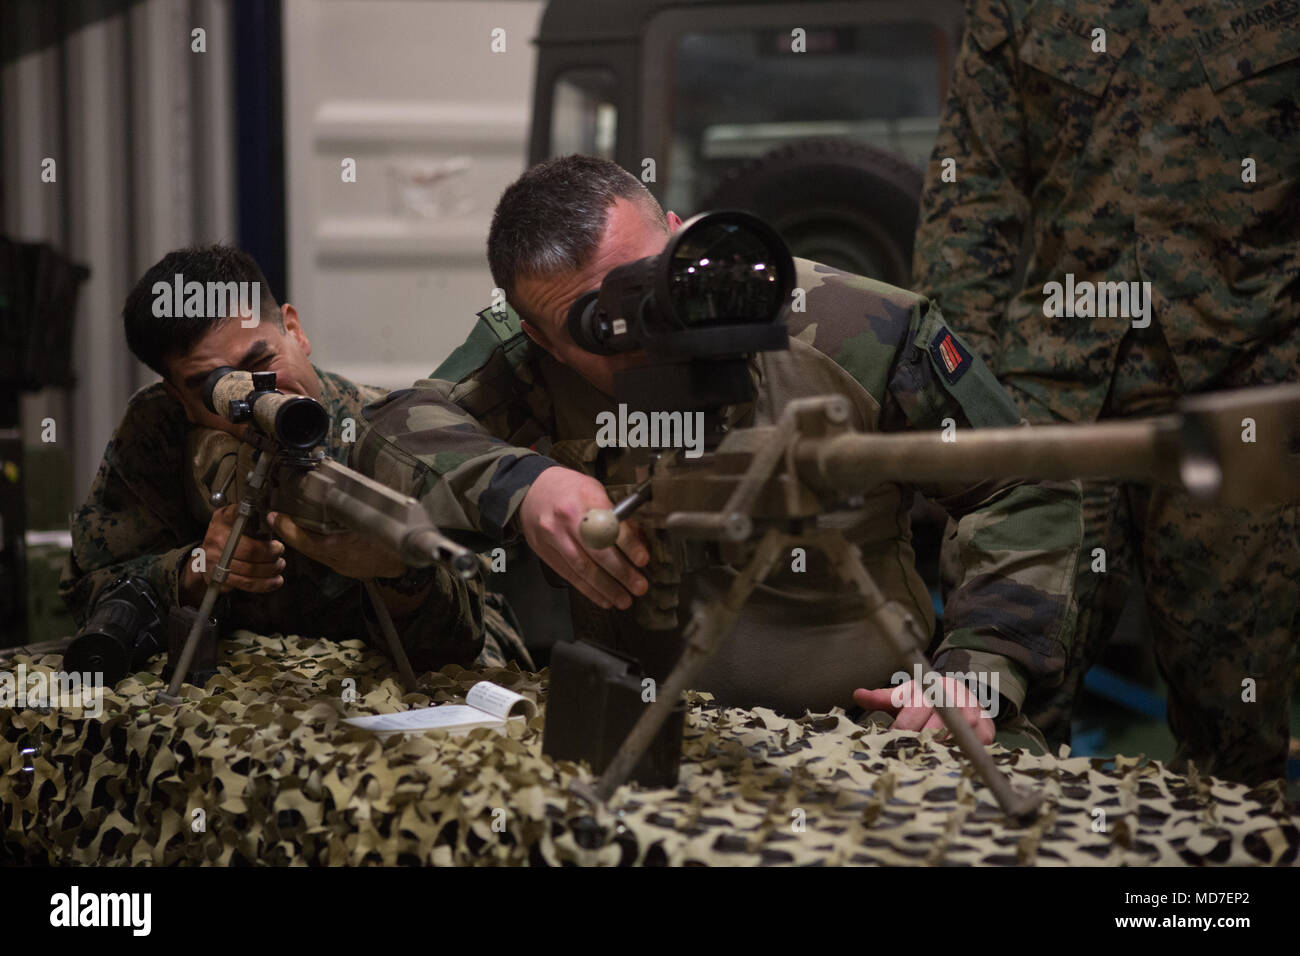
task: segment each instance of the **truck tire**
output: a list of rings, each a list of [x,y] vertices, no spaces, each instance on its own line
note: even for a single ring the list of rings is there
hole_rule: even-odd
[[[922,172],[901,158],[866,144],[846,139],[813,139],[782,146],[728,171],[717,189],[701,203],[701,210],[738,209],[749,211],[768,221],[783,237],[795,255],[906,288],[909,281],[912,249],[923,179]]]

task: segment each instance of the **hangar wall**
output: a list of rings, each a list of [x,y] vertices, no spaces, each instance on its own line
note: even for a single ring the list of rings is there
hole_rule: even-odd
[[[404,386],[427,373],[460,342],[492,289],[483,250],[491,209],[500,190],[524,168],[535,51],[531,42],[544,4],[540,0],[286,0],[283,7],[288,297],[303,313],[318,363],[377,386]],[[130,356],[120,331],[120,306],[134,280],[167,250],[189,243],[237,239],[234,86],[240,51],[232,47],[230,0],[95,0],[77,9],[77,23],[68,31],[67,5],[9,0],[1,5],[14,36],[44,38],[0,66],[0,160],[5,188],[0,228],[12,239],[50,243],[92,271],[81,291],[74,342],[75,391],[47,390],[24,399],[24,434],[37,436],[47,415],[59,423],[55,449],[33,445],[29,469],[67,472],[68,494],[51,527],[64,523],[63,509],[83,499],[128,396],[155,376]],[[196,25],[206,30],[206,54],[194,53],[188,39]],[[340,163],[345,156],[357,160],[356,182],[343,183]],[[42,159],[56,159],[56,182],[41,182]],[[504,51],[492,52],[493,29],[504,29]],[[57,468],[45,468],[41,456],[58,458]]]
[[[72,500],[83,499],[129,394],[155,376],[130,356],[121,331],[120,307],[135,278],[169,249],[195,241],[234,237],[231,82],[228,0],[98,0],[76,10],[81,24],[65,34],[58,20],[72,9],[60,4],[6,3],[3,10],[13,40],[50,39],[5,60],[0,71],[0,111],[5,119],[0,149],[4,187],[3,233],[23,242],[46,242],[92,270],[79,298],[72,359],[78,385],[72,392],[50,389],[24,399],[23,422],[31,451],[29,472],[43,468],[41,454],[58,456],[61,469],[71,470]],[[47,415],[58,423],[53,449],[30,444]],[[207,54],[192,53],[188,39],[195,26],[204,28]],[[42,181],[42,162],[54,158],[54,182]],[[39,496],[29,489],[35,519],[41,519]]]
[[[538,0],[454,0],[414,3],[403,0],[286,0],[284,21],[287,227],[290,299],[300,311],[320,364],[356,380],[385,387],[403,387],[432,370],[466,336],[476,312],[489,304],[492,286],[484,249],[491,212],[501,190],[524,169],[535,55],[532,40],[544,4]],[[355,160],[355,181],[347,181],[347,159]]]

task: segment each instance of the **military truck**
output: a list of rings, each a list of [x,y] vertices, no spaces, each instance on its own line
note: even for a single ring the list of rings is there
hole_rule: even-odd
[[[958,0],[836,0],[802,3],[768,0],[550,0],[540,23],[529,162],[576,152],[606,156],[641,177],[664,205],[684,216],[715,208],[744,208],[773,223],[795,254],[906,287],[924,166],[934,142],[961,31],[964,5]]]

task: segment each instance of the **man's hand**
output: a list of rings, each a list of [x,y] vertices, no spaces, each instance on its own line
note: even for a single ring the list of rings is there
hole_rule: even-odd
[[[924,702],[922,686],[912,679],[902,684],[888,688],[855,690],[853,696],[856,703],[868,711],[884,711],[896,714],[892,728],[902,730],[919,730],[944,727],[942,719],[932,706]],[[953,678],[942,676],[943,702],[960,708],[962,715],[975,731],[981,743],[990,744],[994,741],[995,730],[993,718],[982,709],[977,698],[964,683]]]
[[[650,586],[636,568],[645,566],[650,558],[640,531],[629,521],[622,522],[615,545],[599,550],[588,549],[579,534],[580,522],[589,509],[612,509],[612,503],[600,482],[579,472],[561,467],[551,467],[542,472],[533,482],[520,507],[519,518],[527,542],[537,555],[589,599],[601,607],[626,609],[631,606],[632,595],[644,595]]]
[[[265,517],[277,536],[289,546],[345,577],[362,579],[375,577],[396,578],[406,573],[407,565],[386,548],[351,532],[320,534],[301,528],[287,515],[271,512]]]
[[[254,593],[267,593],[283,585],[281,573],[285,567],[283,543],[275,540],[260,540],[244,535],[232,555],[228,577],[221,588],[222,593],[237,589]],[[180,584],[181,595],[185,603],[195,606],[199,604],[229,538],[237,512],[237,504],[231,504],[215,511],[209,523],[202,546],[205,556],[204,572],[200,573],[193,570],[193,559],[188,557],[184,563]]]

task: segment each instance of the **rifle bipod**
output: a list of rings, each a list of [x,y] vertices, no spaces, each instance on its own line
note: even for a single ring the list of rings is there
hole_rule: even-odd
[[[682,655],[649,708],[642,714],[593,789],[575,783],[573,792],[592,803],[605,803],[635,767],[683,691],[687,689],[705,661],[710,658],[730,632],[739,613],[755,587],[765,578],[781,554],[790,546],[806,544],[822,549],[860,593],[866,605],[867,617],[886,634],[896,655],[913,669],[930,670],[920,650],[926,645],[912,616],[894,602],[887,600],[866,570],[855,548],[841,534],[823,529],[793,536],[773,529],[766,532],[749,562],[735,579],[722,601],[708,609],[696,608],[684,633],[685,645]],[[1024,794],[1014,788],[981,744],[958,707],[936,705],[935,710],[965,756],[994,795],[1005,815],[1018,822],[1034,818],[1043,798],[1041,793]]]
[[[175,706],[182,702],[179,693],[197,652],[204,625],[210,619],[221,589],[229,574],[229,568],[234,552],[243,536],[247,524],[260,509],[268,491],[267,480],[275,455],[264,451],[259,457],[249,478],[247,491],[240,499],[231,531],[206,589],[196,617],[192,624],[167,690],[158,694],[159,701]]]

